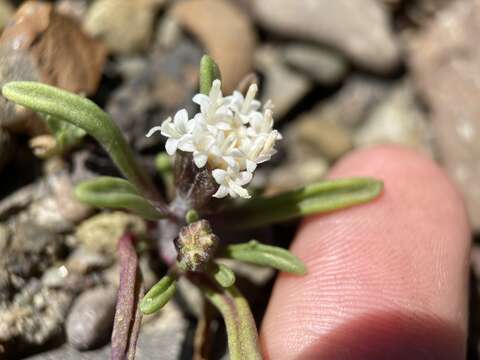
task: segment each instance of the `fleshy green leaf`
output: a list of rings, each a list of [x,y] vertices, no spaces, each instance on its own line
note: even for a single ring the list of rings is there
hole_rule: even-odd
[[[149,220],[157,220],[164,216],[140,194],[133,185],[126,180],[120,178],[110,177],[99,177],[85,181],[76,186],[75,191],[75,196],[81,201],[90,205],[103,208],[123,209],[127,209]]]
[[[67,122],[82,129],[95,138],[99,143],[103,145],[117,166],[131,183],[138,189],[157,202],[161,201],[160,196],[147,175],[137,163],[131,150],[118,127],[109,116],[94,103],[88,99],[58,88],[37,82],[20,81],[7,83],[2,89],[3,96],[16,103],[41,113],[49,115],[55,119]]]
[[[172,298],[175,293],[176,289],[176,282],[175,278],[171,275],[166,275],[150,289],[140,303],[140,310],[145,314],[150,314],[154,313],[162,308]]]
[[[222,287],[227,288],[234,285],[236,279],[234,272],[230,268],[223,264],[219,263],[210,263],[209,266],[208,271],[213,277],[218,284]]]
[[[204,55],[201,60],[200,65],[200,93],[208,95],[212,86],[213,80],[217,79],[221,80],[221,76],[220,71],[218,66],[212,58],[208,55]]]
[[[379,196],[383,188],[383,182],[372,178],[353,178],[318,182],[295,191],[285,193],[271,197],[259,197],[231,209],[222,214],[222,222],[218,224],[232,229],[239,228],[251,228],[280,222],[312,214],[323,213],[350,207],[356,205],[366,203]]]
[[[264,245],[254,240],[247,242],[249,243],[229,245],[221,255],[233,259],[263,266],[268,266],[278,270],[298,275],[302,275],[306,273],[306,268],[302,261],[287,250],[280,247]]]
[[[235,287],[232,286],[221,291],[211,288],[203,287],[203,291],[207,299],[220,311],[225,322],[227,332],[230,360],[261,360],[262,356],[260,350],[256,326],[247,301]]]
[[[52,116],[47,115],[45,118],[47,125],[56,139],[56,144],[59,152],[62,153],[76,145],[86,136],[86,131],[70,123],[56,119]]]

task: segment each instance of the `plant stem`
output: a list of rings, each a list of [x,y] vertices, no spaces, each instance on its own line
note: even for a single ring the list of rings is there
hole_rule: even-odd
[[[215,289],[211,286],[207,287],[202,284],[205,296],[218,310],[222,315],[224,319],[226,327],[228,339],[229,353],[231,360],[261,360],[262,358],[260,350],[257,331],[254,319],[251,313],[248,303],[236,287],[232,286],[221,290]]]

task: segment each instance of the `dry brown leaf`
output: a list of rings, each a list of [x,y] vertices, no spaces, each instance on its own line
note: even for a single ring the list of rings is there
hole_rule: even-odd
[[[0,38],[0,47],[12,52],[20,51],[31,57],[33,62],[37,67],[40,81],[77,93],[93,94],[97,89],[106,55],[106,50],[102,44],[92,39],[82,31],[79,24],[71,18],[57,13],[53,8],[53,4],[34,1],[26,1],[17,11],[12,21],[5,29]],[[20,78],[16,80],[24,80]]]

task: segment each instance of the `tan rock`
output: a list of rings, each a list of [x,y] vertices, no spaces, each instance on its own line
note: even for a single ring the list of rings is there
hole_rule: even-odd
[[[376,0],[364,0],[360,1],[346,0],[311,0],[307,1],[289,0],[254,0],[252,5],[254,14],[260,23],[268,29],[287,36],[313,41],[333,47],[344,53],[356,63],[373,71],[382,73],[392,71],[399,63],[400,52],[398,44],[390,27],[387,10]]]
[[[89,250],[95,252],[99,252],[112,255],[116,253],[117,245],[119,239],[124,233],[127,230],[138,236],[144,236],[146,233],[146,225],[145,221],[136,215],[117,211],[109,213],[101,213],[90,218],[82,222],[77,229],[75,235],[80,242]]]
[[[154,20],[158,9],[166,1],[162,0],[97,0],[89,8],[85,18],[84,27],[87,32],[95,37],[101,38],[113,53],[129,54],[146,49],[150,43],[152,37]]]
[[[480,49],[478,45],[478,35],[480,31],[480,0],[475,0],[455,1],[436,15],[436,19],[420,32],[411,36],[409,43],[409,60],[418,89],[423,96],[431,112],[432,123],[436,136],[436,142],[443,162],[465,195],[472,223],[476,229],[480,229],[480,103],[479,99],[480,89]]]
[[[171,10],[170,15],[177,19],[180,24],[198,38],[205,48],[209,55],[213,57],[220,67],[223,80],[223,90],[227,93],[232,92],[245,75],[252,71],[253,65],[253,56],[256,44],[256,38],[251,21],[240,9],[228,1],[220,0],[186,0],[175,4]]]

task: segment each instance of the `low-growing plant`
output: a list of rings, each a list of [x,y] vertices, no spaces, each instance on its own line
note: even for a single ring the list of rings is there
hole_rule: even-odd
[[[120,282],[112,341],[112,359],[133,359],[142,316],[159,310],[174,296],[178,279],[183,276],[198,287],[211,304],[218,309],[225,322],[231,359],[262,359],[256,326],[247,302],[235,285],[235,273],[218,259],[224,258],[265,266],[300,276],[308,271],[300,259],[281,247],[266,245],[256,240],[236,244],[233,238],[223,242],[218,233],[234,237],[237,231],[261,227],[312,214],[328,212],[368,202],[381,194],[383,182],[369,178],[358,178],[322,181],[297,190],[270,197],[250,194],[246,187],[250,182],[258,164],[268,161],[275,153],[275,143],[282,137],[274,128],[272,104],[268,102],[262,106],[255,98],[258,86],[252,83],[244,95],[238,91],[227,97],[222,95],[220,74],[216,64],[209,56],[203,56],[200,66],[200,92],[192,100],[200,106],[200,112],[191,118],[185,110],[181,110],[158,126],[150,130],[147,137],[158,131],[167,138],[166,151],[157,157],[156,165],[163,178],[167,201],[141,166],[135,161],[135,157],[119,129],[108,115],[90,100],[44,84],[33,82],[11,82],[2,87],[3,96],[19,105],[29,108],[47,117],[66,139],[83,136],[83,131],[95,138],[106,150],[125,178],[101,177],[80,183],[74,191],[80,201],[101,208],[125,209],[139,215],[155,224],[157,237],[155,243],[159,256],[169,268],[165,276],[144,295],[134,236],[127,232],[119,241]],[[69,126],[60,126],[65,121]]]

